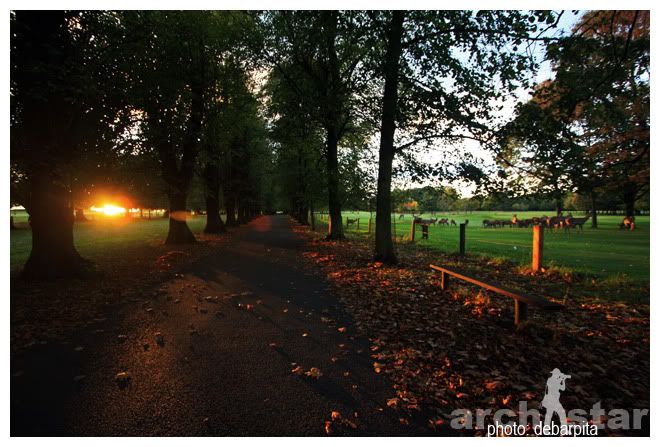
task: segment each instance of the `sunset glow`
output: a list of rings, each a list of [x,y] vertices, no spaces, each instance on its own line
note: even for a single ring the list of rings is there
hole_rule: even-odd
[[[104,214],[107,216],[111,216],[122,215],[126,213],[126,209],[122,207],[116,205],[110,204],[105,204],[101,207],[97,207],[93,206],[90,208],[92,211]]]

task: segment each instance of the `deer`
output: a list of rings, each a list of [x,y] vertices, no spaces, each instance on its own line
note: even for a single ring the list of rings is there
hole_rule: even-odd
[[[569,214],[564,220],[564,228],[566,232],[571,228],[579,228],[580,233],[583,229],[583,225],[590,219],[590,215],[580,218],[576,218]]]
[[[507,224],[510,228],[512,226],[512,222],[508,220],[491,220],[485,219],[487,220],[483,220],[482,225],[483,223],[484,228],[492,228],[503,227]],[[523,222],[518,220],[517,222]]]
[[[510,221],[512,225],[514,225],[520,228],[527,228],[535,223],[535,219],[538,223],[538,218],[526,219],[520,220],[522,219],[518,219],[516,214],[514,214]]]
[[[443,218],[436,222],[440,225],[445,225],[449,226],[449,219],[447,218]]]
[[[347,218],[347,225],[346,225],[347,227],[358,222],[359,219],[358,218],[352,219]]]
[[[457,224],[455,220],[453,219],[450,220],[450,225],[453,226],[457,226]]]
[[[620,230],[628,228],[631,231],[633,231],[635,226],[635,217],[633,216],[626,216],[623,220],[619,227]]]
[[[566,217],[562,216],[553,216],[551,217],[545,217],[545,222],[544,222],[547,228],[553,228],[553,232],[556,232],[558,229],[563,228],[565,223]]]
[[[435,225],[438,220],[437,218],[433,219],[424,219],[420,218],[414,222],[417,224],[426,225]]]

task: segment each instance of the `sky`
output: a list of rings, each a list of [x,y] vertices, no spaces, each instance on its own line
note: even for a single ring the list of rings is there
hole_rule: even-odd
[[[437,144],[431,151],[424,153],[423,157],[425,161],[432,164],[441,162],[443,154],[449,151],[457,154],[468,153],[489,163],[493,162],[492,154],[484,150],[478,142],[471,140],[467,140],[463,143],[450,145]],[[539,69],[533,78],[536,84],[555,76],[549,61],[545,61],[545,49],[543,43],[535,43],[531,52],[540,64]],[[567,9],[561,17],[557,29],[547,32],[545,36],[556,36],[562,33],[569,33],[584,11],[576,13]],[[519,89],[516,94],[506,104],[501,117],[506,120],[512,118],[515,105],[518,101],[524,101],[530,98],[529,92],[525,89]],[[426,186],[439,186],[437,181],[412,182],[404,179],[395,179],[393,186],[397,188],[408,188]],[[473,185],[457,182],[441,182],[442,185],[449,185],[458,190],[463,197],[470,197],[474,191]],[[375,158],[377,158],[377,138],[375,148],[376,146]]]

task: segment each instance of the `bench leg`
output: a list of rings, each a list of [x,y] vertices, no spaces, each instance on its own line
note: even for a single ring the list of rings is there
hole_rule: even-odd
[[[440,286],[441,290],[446,290],[447,286],[448,288],[448,283],[449,277],[445,272],[441,272],[441,279]]]
[[[528,313],[528,307],[527,303],[522,302],[519,300],[515,300],[515,314],[514,319],[516,327],[521,323],[527,319]]]

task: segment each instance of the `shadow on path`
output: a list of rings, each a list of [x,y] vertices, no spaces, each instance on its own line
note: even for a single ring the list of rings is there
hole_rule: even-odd
[[[373,372],[368,341],[354,336],[354,329],[322,276],[308,273],[302,257],[302,243],[291,230],[287,216],[262,216],[246,227],[233,231],[229,243],[213,254],[194,263],[158,290],[145,291],[145,300],[105,323],[105,334],[86,344],[84,337],[70,344],[33,350],[20,360],[26,373],[12,382],[12,434],[131,435],[324,435],[324,421],[331,419],[331,412],[337,411],[357,424],[356,429],[336,423],[331,426],[334,434],[375,435],[428,434],[425,426],[401,426],[398,416],[385,405],[395,393],[386,378]],[[121,389],[113,379],[120,370],[130,373],[129,385]],[[315,380],[303,374],[315,367],[323,374]],[[86,345],[83,352],[73,351],[78,342]],[[158,332],[162,337],[160,345],[156,340]],[[347,327],[342,334],[337,328]],[[117,334],[124,334],[120,343]]]

